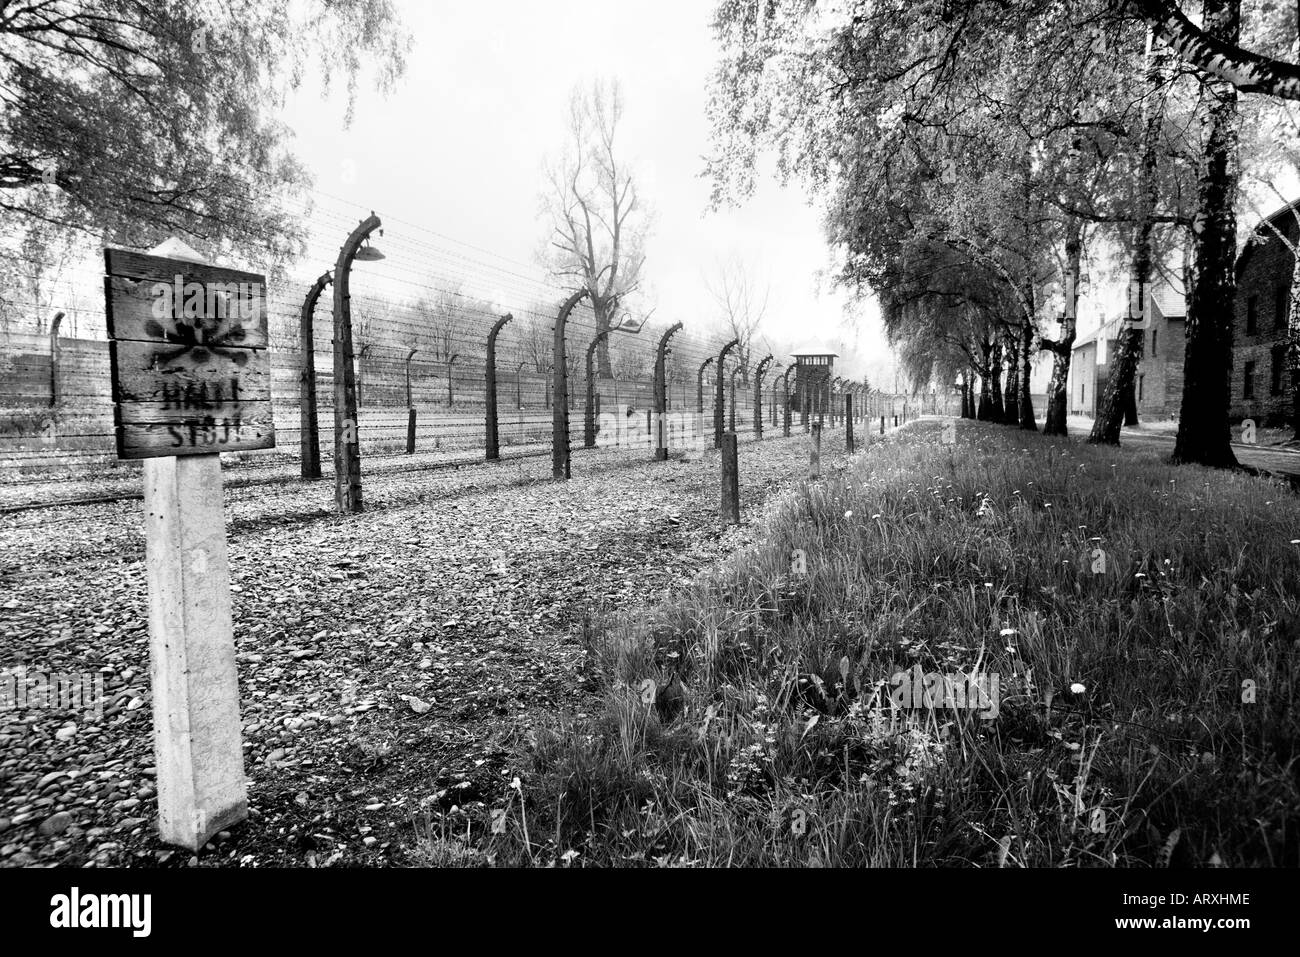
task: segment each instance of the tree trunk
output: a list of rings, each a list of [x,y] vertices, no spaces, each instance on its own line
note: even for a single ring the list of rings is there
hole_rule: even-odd
[[[595,317],[595,336],[609,330],[611,323],[612,315],[617,303],[610,297],[598,297],[594,292],[589,295]],[[600,341],[597,350],[597,365],[599,378],[612,378],[612,372],[609,354],[608,335]]]
[[[1124,427],[1136,427],[1139,423],[1135,382],[1130,382],[1127,389],[1124,407]]]
[[[1208,132],[1198,187],[1199,206],[1193,231],[1194,273],[1187,305],[1184,383],[1179,425],[1172,461],[1176,463],[1193,463],[1216,467],[1235,467],[1228,417],[1230,395],[1235,287],[1236,230],[1235,207],[1239,174],[1236,89],[1229,83],[1215,78],[1205,78],[1200,110]],[[1213,35],[1235,46],[1240,35],[1240,0],[1204,0],[1205,28]]]
[[[1003,365],[1003,355],[1002,344],[1000,340],[994,340],[990,360],[991,398],[991,416],[992,420],[1000,423],[1005,422],[1005,408],[1003,400],[1002,375]],[[1014,389],[1014,382],[1008,379],[1008,389]]]
[[[993,418],[992,413],[990,363],[990,356],[992,349],[992,340],[986,340],[980,344],[983,365],[978,371],[980,379],[980,394],[976,417],[981,421],[988,421]]]
[[[1019,400],[1020,428],[1027,431],[1038,431],[1037,427],[1031,393],[1032,362],[1023,361],[1020,370],[1020,396]],[[1032,323],[1027,318],[1023,325],[1022,332],[1021,353],[1027,357],[1032,355],[1034,329]],[[1031,286],[1028,299],[1032,309],[1034,301]]]
[[[1019,380],[1018,372],[1020,359],[1018,346],[1013,337],[1008,337],[1005,346],[1005,352],[1008,360],[1007,379],[1008,386],[1004,392],[1004,410],[1003,423],[1016,426],[1019,422],[1019,404],[1017,384]]]
[[[1078,218],[1072,216],[1067,224],[1066,243],[1066,256],[1067,282],[1060,340],[1045,344],[1053,354],[1053,366],[1048,392],[1044,435],[1068,435],[1068,377],[1077,327],[1077,308],[1081,275],[1082,247],[1082,224]]]
[[[1293,269],[1291,281],[1288,321],[1287,359],[1289,367],[1291,384],[1293,389],[1292,402],[1293,409],[1292,424],[1296,438],[1300,440],[1300,255],[1293,254]]]
[[[1133,238],[1133,257],[1127,321],[1120,333],[1104,393],[1100,401],[1089,438],[1090,443],[1119,445],[1122,424],[1135,425],[1137,421],[1135,387],[1137,370],[1144,348],[1145,327],[1150,324],[1148,287],[1152,268],[1152,233],[1158,186],[1156,174],[1163,115],[1161,54],[1155,49],[1153,36],[1149,33],[1146,70],[1147,98],[1143,106],[1145,121],[1137,190],[1138,197],[1137,218]],[[1146,318],[1137,329],[1132,326],[1132,320]]]

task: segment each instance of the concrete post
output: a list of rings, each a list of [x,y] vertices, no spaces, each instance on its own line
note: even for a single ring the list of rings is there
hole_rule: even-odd
[[[314,332],[313,328],[315,308],[325,286],[332,282],[331,274],[327,271],[316,280],[308,292],[301,310],[299,336],[301,356],[300,386],[300,475],[305,480],[320,479],[321,473],[319,431],[317,416],[317,396],[315,378]]]
[[[410,349],[406,358],[405,369],[406,401],[408,409],[407,440],[406,454],[413,454],[415,450],[416,420],[416,411],[413,401],[413,396],[411,376],[411,360],[418,350]]]
[[[246,794],[228,564],[219,455],[149,458],[144,461],[144,496],[154,730],[160,834],[164,841],[197,851],[216,833],[247,817]]]
[[[61,352],[59,338],[59,331],[61,322],[65,315],[64,311],[57,311],[52,320],[49,333],[50,365],[50,376],[49,380],[50,392],[50,408],[57,408],[61,400]]]
[[[668,342],[673,335],[684,326],[678,321],[663,334],[657,346],[654,368],[654,409],[659,425],[655,435],[655,459],[661,461],[668,460],[668,430],[666,418],[667,408],[666,357]]]
[[[338,512],[357,513],[363,511],[359,441],[360,427],[357,410],[358,402],[355,374],[350,306],[350,272],[353,260],[362,242],[382,224],[373,213],[353,230],[341,249],[334,272],[334,314],[335,332],[334,343],[335,495]]]
[[[703,414],[704,410],[703,387],[703,380],[705,369],[714,361],[716,357],[710,356],[703,361],[700,366],[697,375],[697,413]]]
[[[595,394],[595,352],[601,342],[607,338],[610,330],[606,329],[598,333],[588,345],[585,358],[585,393],[584,416],[584,448],[591,448],[596,446],[596,408],[597,402]]]
[[[585,288],[572,294],[560,307],[554,329],[551,398],[553,417],[552,454],[553,478],[566,480],[571,477],[569,439],[569,411],[565,331],[568,319],[573,309],[580,300],[589,294]]]
[[[721,513],[724,521],[733,524],[740,524],[738,478],[738,447],[736,434],[730,431],[723,434],[721,445]]]
[[[845,403],[845,410],[844,414],[846,433],[846,451],[851,454],[855,451],[853,412],[853,396],[851,392],[847,392],[844,397]]]
[[[818,478],[820,474],[820,460],[822,425],[820,421],[811,423],[810,458],[810,465],[809,478],[814,479]]]
[[[716,381],[716,389],[714,417],[715,448],[721,448],[724,425],[724,412],[726,403],[725,388],[726,384],[725,369],[725,360],[729,351],[738,344],[738,338],[734,338],[730,342],[726,343],[720,351],[717,358]]]
[[[755,437],[761,440],[763,436],[763,421],[762,378],[768,366],[773,360],[774,356],[770,354],[760,361],[756,369],[754,381],[754,393],[753,414]]]
[[[508,313],[496,321],[489,333],[487,341],[485,411],[486,460],[499,460],[498,404],[496,369],[496,348],[497,338],[503,326],[512,320],[512,315]]]

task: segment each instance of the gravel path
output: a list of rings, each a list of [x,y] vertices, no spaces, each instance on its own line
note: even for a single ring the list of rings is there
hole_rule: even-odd
[[[719,487],[716,457],[648,463],[644,451],[575,452],[572,482],[551,483],[548,459],[369,477],[366,513],[341,519],[330,512],[332,488],[328,483],[228,490],[227,509],[251,818],[194,856],[162,846],[154,835],[155,802],[141,504],[133,501],[0,515],[0,666],[52,673],[100,672],[104,680],[105,712],[96,718],[55,710],[0,711],[0,865],[373,864],[404,862],[433,804],[479,822],[503,802],[528,731],[584,704],[582,626],[592,615],[655,601],[749,539],[746,525],[727,529],[717,518]],[[742,500],[747,518],[800,481],[807,467],[806,438],[798,435],[740,447]],[[828,432],[824,468],[843,461]]]

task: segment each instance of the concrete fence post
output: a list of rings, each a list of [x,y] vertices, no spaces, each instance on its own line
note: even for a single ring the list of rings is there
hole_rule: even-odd
[[[571,476],[569,438],[569,412],[565,332],[568,319],[573,309],[582,298],[589,294],[585,288],[572,294],[561,306],[557,315],[554,330],[551,392],[552,418],[552,453],[553,479],[568,480]]]
[[[822,428],[822,422],[813,422],[811,426],[809,478],[814,479],[818,478],[820,474],[820,459]]]
[[[722,435],[721,450],[721,513],[724,521],[733,524],[740,524],[738,477],[738,446],[737,437],[734,432],[727,432]]]
[[[353,351],[353,340],[350,305],[350,273],[353,261],[362,244],[382,223],[373,213],[355,228],[341,248],[334,271],[334,418],[335,498],[338,511],[344,513],[360,513],[363,509],[360,444],[359,402]]]
[[[588,345],[585,357],[585,393],[584,416],[584,448],[591,448],[596,446],[597,402],[595,394],[595,353],[601,342],[606,341],[610,330],[606,329],[599,332]]]
[[[498,403],[496,367],[496,354],[497,338],[504,325],[512,321],[513,315],[508,313],[496,321],[489,333],[487,341],[487,353],[485,373],[485,458],[490,461],[499,459]]]
[[[756,369],[754,381],[754,391],[753,414],[755,436],[758,440],[763,438],[763,418],[762,379],[769,364],[773,362],[774,356],[770,354],[760,361]]]
[[[738,338],[734,338],[724,345],[717,356],[715,405],[714,412],[714,420],[715,448],[721,448],[724,425],[724,417],[726,401],[725,389],[726,385],[725,362],[728,352],[739,343]]]
[[[846,433],[846,451],[851,454],[855,451],[853,412],[853,396],[851,391],[844,395],[845,406],[844,417]]]
[[[299,338],[301,357],[299,382],[300,386],[300,475],[305,480],[319,479],[321,475],[319,429],[317,418],[317,396],[315,378],[315,358],[313,325],[316,306],[325,286],[332,282],[331,274],[327,271],[314,282],[307,294],[300,312]]]
[[[783,436],[788,438],[791,433],[791,413],[789,383],[790,372],[794,371],[795,366],[789,366],[782,377],[783,385]]]
[[[50,393],[50,408],[57,408],[61,400],[61,351],[59,339],[59,331],[61,322],[65,315],[64,311],[57,311],[52,320],[49,333],[50,367],[49,385]]]
[[[677,322],[662,335],[657,345],[654,367],[654,410],[658,420],[658,427],[655,431],[655,459],[659,461],[668,460],[668,427],[666,419],[668,404],[668,395],[666,377],[666,357],[670,338],[684,326],[681,322]]]

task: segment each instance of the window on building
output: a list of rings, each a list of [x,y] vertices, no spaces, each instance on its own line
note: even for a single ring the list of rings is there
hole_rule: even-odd
[[[1086,384],[1081,384],[1080,389],[1081,394],[1080,399],[1080,403],[1086,403]]]
[[[1251,399],[1255,398],[1254,382],[1256,362],[1252,360],[1244,363],[1243,372],[1243,398]]]
[[[1287,327],[1289,306],[1289,291],[1287,286],[1279,285],[1275,292],[1274,331],[1282,330]]]
[[[1158,356],[1158,330],[1153,329],[1151,335],[1151,357],[1154,358]]]
[[[1271,356],[1270,381],[1270,394],[1275,396],[1282,394],[1282,387],[1286,350],[1286,346],[1277,346],[1272,349]]]
[[[1258,296],[1251,295],[1247,300],[1246,335],[1253,335],[1257,334],[1258,320]]]
[[[1143,399],[1144,387],[1144,375],[1138,375],[1138,395],[1137,397],[1140,402]]]

